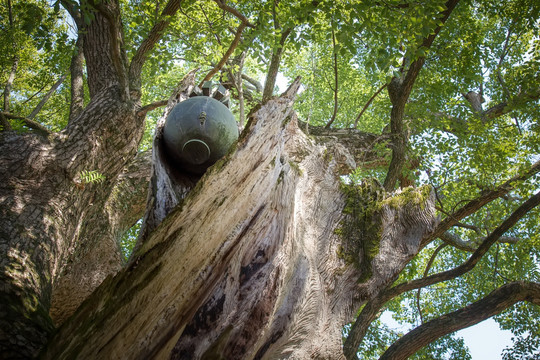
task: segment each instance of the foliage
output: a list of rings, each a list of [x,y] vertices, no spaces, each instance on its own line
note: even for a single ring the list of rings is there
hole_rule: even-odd
[[[105,180],[105,176],[97,171],[98,170],[82,170],[79,175],[80,178],[82,183],[99,183],[104,181]]]
[[[133,251],[142,223],[142,219],[137,221],[133,226],[126,231],[120,240],[119,245],[123,258],[124,262],[127,262]]]
[[[0,84],[6,83],[16,58],[17,68],[11,95],[11,106],[9,110],[13,113],[27,117],[37,105],[44,93],[64,74],[68,73],[69,63],[74,46],[74,40],[70,37],[66,14],[51,7],[49,2],[44,0],[19,1],[13,0],[11,9],[13,24],[9,20],[9,10],[5,1],[0,6],[0,30],[2,41],[0,41]],[[55,131],[62,129],[66,125],[69,112],[69,87],[63,86],[58,89],[56,95],[47,102],[36,119],[43,125]]]

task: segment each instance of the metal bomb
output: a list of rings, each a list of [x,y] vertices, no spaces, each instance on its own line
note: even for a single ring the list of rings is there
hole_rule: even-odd
[[[195,96],[176,105],[168,116],[163,129],[163,138],[167,154],[184,170],[196,174],[202,174],[219,159],[225,155],[230,147],[238,138],[238,128],[234,116],[224,104],[213,98],[206,96]]]

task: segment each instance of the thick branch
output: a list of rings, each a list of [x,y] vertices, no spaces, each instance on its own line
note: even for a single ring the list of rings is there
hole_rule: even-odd
[[[527,102],[534,101],[540,99],[540,87],[529,91],[520,93],[512,99],[501,103],[491,107],[483,112],[482,115],[486,120],[494,119],[508,113],[514,109],[518,106],[523,104]]]
[[[470,201],[462,207],[444,219],[430,236],[423,241],[425,245],[434,239],[439,238],[448,230],[464,218],[472,214],[488,203],[507,194],[509,192],[514,188],[516,184],[526,180],[536,174],[540,171],[540,161],[537,161],[526,171],[508,180],[493,190],[484,191],[482,195]]]
[[[391,81],[388,87],[389,96],[393,106],[392,108],[390,125],[392,137],[392,157],[387,175],[384,182],[384,187],[386,191],[392,191],[402,171],[406,157],[405,154],[407,140],[403,125],[403,118],[405,109],[405,105],[409,97],[416,79],[425,61],[425,56],[415,59],[402,77],[394,77]],[[446,22],[459,0],[448,0],[445,5],[446,9],[442,14],[441,21],[443,25]],[[426,49],[430,48],[435,38],[442,28],[442,24],[436,28],[433,33],[424,39],[420,47]],[[403,62],[404,66],[410,60],[404,57]]]
[[[83,43],[83,38],[80,34],[76,43],[76,48],[71,60],[70,68],[71,78],[71,98],[69,120],[70,121],[81,113],[84,107],[84,72],[83,68],[84,64]]]
[[[169,24],[172,16],[174,16],[180,7],[182,0],[169,0],[161,14],[161,20],[155,24],[146,38],[140,45],[132,59],[129,69],[129,74],[130,86],[132,91],[140,91],[141,83],[141,79],[140,79],[142,68],[147,58],[148,53],[152,50],[163,34],[164,31]]]
[[[380,358],[380,360],[389,359],[395,360],[406,359],[425,346],[443,336],[478,323],[497,314],[521,301],[527,301],[540,306],[540,284],[532,282],[512,282],[501,287],[495,290],[484,298],[464,308],[432,320],[420,326],[408,333],[393,344]]]
[[[44,136],[47,136],[51,133],[49,129],[35,121],[22,116],[15,115],[8,113],[2,112],[2,117],[5,119],[11,119],[22,120],[25,126],[34,130],[38,133]]]
[[[121,96],[124,100],[127,95],[126,55],[123,46],[123,36],[119,5],[116,1],[95,1],[92,21],[87,24],[82,22],[79,34],[84,34],[83,45],[85,62],[86,60],[88,86],[90,93],[90,97],[93,98],[112,86],[120,86],[121,92]]]
[[[278,45],[274,50],[272,54],[270,65],[268,70],[265,82],[262,99],[263,103],[267,102],[272,96],[277,77],[285,43],[293,28],[289,28],[281,33],[281,37]]]
[[[256,26],[249,22],[248,18],[246,17],[242,14],[236,9],[227,5],[224,0],[214,0],[216,3],[221,9],[230,13],[239,19],[241,22],[247,24],[245,25],[252,28],[256,28]]]
[[[12,129],[11,125],[5,116],[3,112],[0,112],[0,131],[11,131]]]
[[[60,276],[55,280],[53,288],[50,312],[52,318],[57,325],[63,323],[106,277],[114,274],[121,268],[122,260],[118,245],[123,234],[137,222],[143,215],[145,209],[151,165],[151,152],[143,152],[136,155],[119,176],[108,198],[104,203],[96,204],[90,208],[96,211],[95,216],[89,216],[83,229],[80,234],[81,240],[84,244],[78,252],[76,261],[70,261],[63,270]]]
[[[460,276],[473,269],[479,261],[494,243],[500,239],[502,235],[512,227],[526,214],[540,203],[540,192],[531,197],[520,206],[500,225],[491,233],[488,235],[476,250],[465,263],[453,269],[449,270],[420,279],[401,284],[391,289],[395,295],[421,287],[425,287],[442,281],[446,281]]]
[[[472,241],[468,241],[464,240],[458,236],[449,232],[445,232],[440,238],[442,240],[447,244],[464,251],[470,252],[474,252],[477,248],[479,243],[485,240],[485,237],[480,239],[478,242]],[[501,236],[498,241],[500,243],[514,244],[518,242],[519,238],[508,236]]]
[[[261,92],[263,91],[263,87],[261,83],[257,80],[243,73],[242,74],[242,79],[246,80],[247,81],[254,86],[257,92]]]
[[[129,86],[127,72],[128,63],[123,41],[123,31],[119,6],[118,2],[109,2],[89,0],[93,7],[98,10],[99,13],[104,16],[108,23],[106,27],[109,33],[109,50],[110,58],[116,74],[116,78],[122,90],[122,94],[126,100],[129,98]]]

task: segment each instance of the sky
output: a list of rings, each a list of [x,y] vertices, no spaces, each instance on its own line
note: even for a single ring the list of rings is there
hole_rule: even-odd
[[[473,360],[498,360],[502,359],[501,354],[503,349],[512,345],[511,336],[512,338],[512,333],[507,330],[501,330],[496,322],[492,319],[488,319],[474,326],[458,331],[456,335],[464,338],[465,343],[469,349]]]

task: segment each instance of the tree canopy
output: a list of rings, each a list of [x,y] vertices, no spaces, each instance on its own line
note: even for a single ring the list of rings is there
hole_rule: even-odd
[[[231,93],[231,108],[243,128],[248,113],[277,95],[276,77],[280,73],[291,82],[299,76],[302,85],[294,107],[302,126],[313,136],[351,136],[351,152],[355,146],[363,146],[363,153],[355,158],[357,169],[341,177],[344,187],[374,178],[389,192],[399,188],[430,186],[435,190],[437,210],[444,226],[411,261],[387,291],[359,310],[358,328],[366,327],[356,340],[349,334],[359,332],[352,323],[343,329],[344,342],[364,358],[378,358],[401,336],[377,320],[382,310],[389,310],[398,322],[418,327],[490,296],[503,296],[504,285],[526,284],[512,291],[518,292],[540,282],[540,210],[526,202],[538,198],[540,139],[540,2],[533,0],[425,0],[366,0],[360,1],[310,0],[228,1],[118,0],[122,27],[116,36],[127,58],[130,73],[142,65],[140,83],[130,85],[131,91],[140,91],[140,114],[146,115],[145,132],[137,146],[140,154],[150,151],[155,124],[180,78],[197,67],[197,84],[209,79],[221,82]],[[64,129],[79,107],[84,108],[95,95],[89,79],[90,68],[78,72],[75,63],[84,48],[79,35],[95,20],[96,12],[106,13],[106,0],[4,0],[0,5],[0,83],[2,87],[1,132],[50,134]],[[540,355],[540,306],[524,302],[493,314],[500,327],[514,332],[514,346],[503,351],[503,359],[532,359]],[[447,334],[420,350],[412,358],[471,358],[462,339]],[[122,245],[124,249],[132,249],[137,225],[132,222]],[[100,181],[100,173],[83,173],[87,183]],[[355,134],[369,137],[369,143],[354,143]],[[471,267],[447,275],[470,261]],[[153,47],[143,47],[154,36]]]

